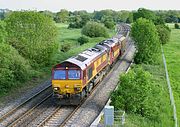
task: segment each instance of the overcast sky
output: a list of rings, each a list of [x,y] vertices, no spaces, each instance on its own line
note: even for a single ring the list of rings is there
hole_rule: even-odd
[[[59,11],[61,9],[66,9],[70,11],[79,10],[86,10],[90,12],[94,11],[95,10],[109,9],[118,10],[136,10],[139,8],[143,7],[148,9],[157,10],[180,10],[180,0],[178,3],[178,0],[0,0],[0,8],[3,9],[7,8],[13,10],[22,10],[20,9],[27,10],[49,10],[55,12]]]

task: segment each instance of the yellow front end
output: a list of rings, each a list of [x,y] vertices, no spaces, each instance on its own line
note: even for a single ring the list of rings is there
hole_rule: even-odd
[[[69,95],[80,93],[82,90],[83,89],[82,80],[52,80],[52,85],[54,93],[62,95],[71,94]]]

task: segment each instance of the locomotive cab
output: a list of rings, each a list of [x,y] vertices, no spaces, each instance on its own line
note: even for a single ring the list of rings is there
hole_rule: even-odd
[[[71,95],[80,93],[83,87],[82,86],[82,72],[81,68],[76,65],[72,63],[67,62],[63,62],[63,63],[57,65],[53,68],[52,73],[52,84],[54,96],[55,96],[59,98],[70,97]]]

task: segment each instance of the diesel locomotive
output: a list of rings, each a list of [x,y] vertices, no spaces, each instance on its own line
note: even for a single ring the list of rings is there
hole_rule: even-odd
[[[120,56],[125,52],[126,43],[126,39],[127,38],[122,35],[116,35],[118,36],[103,41],[97,44],[93,47],[85,50],[76,56],[74,56],[56,65],[52,68],[52,78],[53,98],[54,98],[56,103],[63,105],[78,105],[83,98],[88,95],[96,84],[102,80],[103,76],[107,73],[109,69],[118,58]]]

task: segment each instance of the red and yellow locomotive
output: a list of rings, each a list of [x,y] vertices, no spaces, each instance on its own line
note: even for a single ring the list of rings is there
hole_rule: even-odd
[[[125,50],[126,42],[126,38],[123,36],[119,36],[101,42],[92,48],[87,49],[81,53],[76,56],[70,58],[61,63],[54,66],[52,70],[52,79],[53,95],[57,102],[64,105],[69,104],[75,105],[79,104],[81,99],[89,93],[92,89],[103,77],[105,75],[112,64],[117,60],[118,56],[122,55]]]

